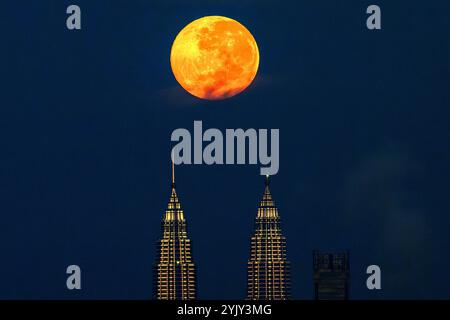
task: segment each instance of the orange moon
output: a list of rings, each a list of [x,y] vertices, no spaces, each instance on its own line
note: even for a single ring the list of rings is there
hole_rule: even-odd
[[[228,98],[240,93],[248,87],[256,76],[259,64],[259,52],[257,44],[251,33],[241,24],[235,20],[221,16],[206,16],[190,23],[180,31],[173,43],[170,57],[171,67],[177,81],[186,91],[199,98],[211,100],[216,100]]]

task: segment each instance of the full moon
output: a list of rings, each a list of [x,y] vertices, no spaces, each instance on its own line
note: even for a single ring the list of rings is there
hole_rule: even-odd
[[[221,16],[206,16],[190,23],[180,31],[173,43],[170,57],[171,67],[177,81],[186,91],[199,98],[211,100],[217,100],[232,97],[246,89],[251,83],[255,77],[259,66],[259,52],[257,44],[251,33],[241,24],[235,20]]]

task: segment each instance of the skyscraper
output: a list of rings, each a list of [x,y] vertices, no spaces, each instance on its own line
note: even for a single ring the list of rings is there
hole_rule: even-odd
[[[192,259],[192,247],[191,242],[187,235],[186,224],[183,210],[177,196],[175,184],[174,171],[174,166],[172,163],[172,189],[168,205],[162,223],[162,238],[158,241],[156,261],[154,265],[154,298],[164,300],[187,300],[196,298],[196,272],[195,265]]]
[[[290,264],[286,259],[286,238],[281,234],[280,219],[277,208],[273,202],[269,187],[269,177],[267,176],[265,182],[265,188],[263,196],[258,209],[255,221],[255,230],[251,240],[250,256],[247,266],[247,299],[256,300],[285,300],[290,298]]]
[[[313,258],[314,279],[315,300],[347,300],[349,296],[349,256],[348,252],[330,253],[313,251]]]

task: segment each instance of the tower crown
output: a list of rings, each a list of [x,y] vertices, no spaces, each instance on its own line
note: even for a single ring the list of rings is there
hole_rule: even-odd
[[[175,187],[173,184],[170,197],[165,214],[164,220],[169,221],[177,220],[180,221],[184,221],[184,215],[182,207],[181,209],[181,204],[179,201],[176,191]]]
[[[184,221],[184,214],[176,192],[175,177],[174,163],[172,161],[172,176],[171,193],[168,204],[164,219],[166,221],[173,221],[175,220],[180,221]]]
[[[260,202],[260,207],[259,205],[258,211],[257,218],[278,218],[278,210],[275,205],[274,201],[273,201],[269,186],[270,183],[269,176],[266,176],[265,183],[265,187],[262,199]]]

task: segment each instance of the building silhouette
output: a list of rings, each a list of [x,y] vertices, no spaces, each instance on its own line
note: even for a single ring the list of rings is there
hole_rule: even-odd
[[[278,210],[273,201],[269,187],[269,177],[267,176],[265,182],[265,188],[263,196],[258,209],[255,221],[255,231],[251,238],[250,256],[247,266],[247,299],[254,300],[285,300],[290,298],[290,264],[286,258],[286,240],[281,231]]]
[[[196,270],[195,265],[192,259],[192,244],[187,234],[186,223],[183,210],[179,201],[176,191],[174,170],[174,166],[172,163],[172,185],[170,199],[164,216],[162,222],[162,236],[157,245],[157,257],[154,266],[154,292],[153,294],[155,299],[168,300],[184,300],[195,299],[197,294],[196,277]]]
[[[314,251],[313,254],[314,287],[315,297],[316,300],[347,300],[349,297],[349,256],[348,252],[343,252],[331,253]]]

